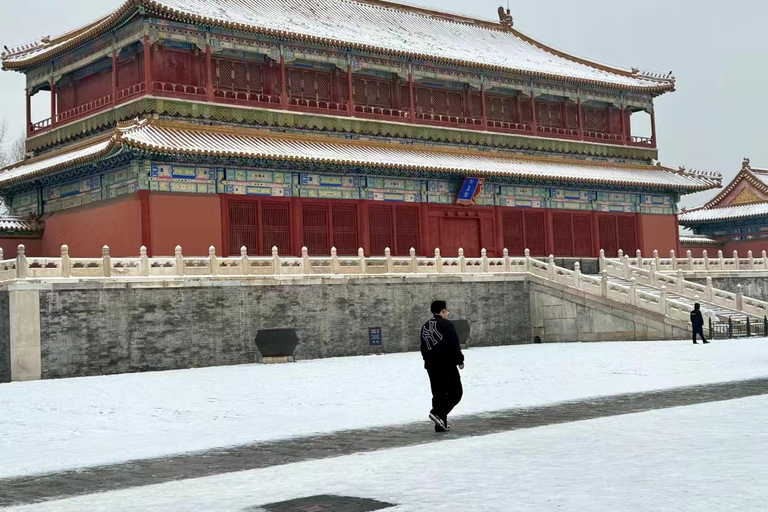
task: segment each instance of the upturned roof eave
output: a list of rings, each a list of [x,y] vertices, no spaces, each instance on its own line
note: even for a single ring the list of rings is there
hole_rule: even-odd
[[[195,23],[269,36],[285,38],[343,48],[350,48],[397,57],[420,59],[484,70],[514,73],[532,78],[557,80],[577,84],[609,88],[627,91],[647,93],[656,96],[676,90],[674,80],[641,76],[641,79],[658,82],[658,85],[630,85],[510,67],[484,64],[480,62],[467,61],[436,56],[414,52],[400,51],[373,45],[336,40],[288,31],[282,31],[238,23],[233,23],[223,20],[173,11],[153,0],[129,0],[111,14],[83,28],[68,33],[46,43],[50,46],[64,42],[61,46],[40,52],[26,59],[8,59],[38,49],[40,45],[20,51],[5,54],[1,60],[3,69],[23,72],[37,65],[74,48],[111,30],[125,18],[141,8],[154,9],[162,15]],[[624,77],[636,78],[635,73],[619,68],[608,66],[574,56],[544,44],[514,29],[501,26],[494,27],[486,20],[466,18],[486,28],[510,33],[543,50],[570,61]],[[437,16],[444,14],[438,11],[431,11]]]

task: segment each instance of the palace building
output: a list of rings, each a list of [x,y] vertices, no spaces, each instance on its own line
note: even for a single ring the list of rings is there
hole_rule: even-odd
[[[654,98],[675,89],[675,77],[610,67],[569,55],[539,42],[515,29],[510,13],[500,8],[497,22],[376,0],[248,0],[131,0],[100,20],[56,38],[47,37],[2,53],[2,68],[26,74],[27,159],[0,171],[0,189],[12,216],[0,233],[7,258],[22,239],[30,255],[55,256],[66,243],[72,256],[98,256],[107,244],[113,256],[133,256],[144,245],[150,255],[170,255],[179,244],[185,254],[207,254],[210,245],[223,255],[270,254],[275,245],[281,254],[328,254],[333,246],[339,254],[382,254],[389,247],[393,255],[432,254],[437,247],[448,257],[463,248],[467,256],[500,256],[505,247],[514,256],[529,248],[533,256],[596,257],[602,247],[608,254],[679,250],[677,203],[681,195],[720,187],[720,175],[657,165]],[[51,97],[46,113],[33,112],[39,93]],[[649,134],[633,134],[633,119],[644,116]]]
[[[685,254],[689,249],[694,257],[700,257],[705,249],[709,257],[716,256],[718,251],[722,250],[725,257],[731,257],[736,250],[740,256],[746,257],[749,250],[756,257],[760,256],[764,250],[768,250],[768,170],[753,168],[749,159],[744,159],[741,170],[736,176],[720,193],[707,203],[697,208],[685,211],[679,216],[680,224],[694,231],[695,236],[681,237],[681,248]]]

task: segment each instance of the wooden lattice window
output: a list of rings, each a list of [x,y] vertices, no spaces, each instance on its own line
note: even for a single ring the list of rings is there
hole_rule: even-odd
[[[610,257],[616,257],[618,253],[618,243],[616,227],[616,219],[614,216],[602,215],[598,217],[598,228],[600,240],[600,246],[605,252],[605,256]]]
[[[372,255],[383,255],[386,248],[390,248],[390,250],[394,251],[393,241],[394,243],[394,225],[392,208],[389,206],[370,206],[368,209],[369,218],[370,250]]]
[[[520,122],[525,123],[532,123],[532,104],[531,100],[527,98],[523,99],[522,98],[519,100],[520,116]]]
[[[574,256],[581,257],[586,257],[593,256],[592,237],[592,227],[591,214],[574,214],[572,223],[574,236]]]
[[[387,108],[392,107],[392,83],[387,81],[355,77],[353,82],[354,88],[354,96],[355,104],[369,106],[375,106]]]
[[[406,110],[410,110],[410,88],[408,84],[401,84],[400,89],[400,99],[401,109]]]
[[[569,104],[566,108],[566,112],[567,126],[570,129],[576,130],[579,128],[578,111],[578,106]]]
[[[623,250],[625,254],[628,254],[633,257],[637,249],[635,220],[634,216],[619,216],[617,219],[617,225],[619,249]]]
[[[471,93],[470,97],[471,111],[473,118],[478,118],[482,117],[482,101],[480,93]]]
[[[547,101],[540,101],[542,100],[536,102],[537,118],[537,125],[541,126],[556,127],[562,127],[562,104],[557,102]]]
[[[560,257],[570,257],[574,255],[573,244],[573,233],[570,213],[558,213],[552,213],[552,220],[554,243],[554,255]]]
[[[272,247],[277,247],[280,254],[286,254],[291,252],[290,235],[290,209],[288,204],[282,203],[268,203],[264,202],[261,207],[262,245],[262,254],[267,255],[271,254]]]
[[[316,255],[328,255],[330,250],[330,238],[328,218],[328,208],[324,205],[317,205],[305,204],[302,208],[303,238],[304,244],[307,248],[309,254]]]
[[[486,114],[488,119],[506,122],[514,122],[514,98],[510,97],[496,96],[486,96]]]
[[[584,119],[584,129],[588,131],[607,133],[607,109],[582,108],[582,112]]]
[[[525,212],[524,218],[525,230],[525,240],[527,247],[530,251],[532,256],[546,256],[546,239],[545,216],[544,212]]]
[[[243,92],[263,92],[264,88],[263,68],[261,63],[254,62],[236,61],[225,59],[212,59],[214,86],[216,89]]]
[[[258,219],[256,203],[249,201],[231,201],[228,203],[229,225],[229,254],[240,254],[241,247],[245,246],[249,254],[257,254],[258,248]]]
[[[419,238],[419,218],[418,207],[412,206],[399,206],[395,208],[396,234],[396,240],[395,255],[402,256],[410,255],[410,249],[414,248],[418,254],[420,249]]]
[[[330,90],[331,75],[330,72],[292,68],[288,68],[287,72],[288,80],[288,92],[291,97],[297,98],[330,101],[331,97]]]
[[[516,211],[504,211],[502,215],[504,245],[508,250],[510,255],[515,256],[523,256],[525,248],[525,242],[523,222],[523,216],[522,212]]]
[[[357,207],[354,205],[333,205],[331,208],[333,245],[335,246],[339,255],[356,255],[359,247],[357,235]]]

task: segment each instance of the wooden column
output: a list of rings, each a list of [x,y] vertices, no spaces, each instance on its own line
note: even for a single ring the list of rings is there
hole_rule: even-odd
[[[579,139],[581,140],[585,139],[584,138],[583,119],[583,115],[581,103],[581,99],[579,98],[577,99],[578,117],[578,125]]]
[[[538,132],[537,128],[536,109],[536,105],[535,94],[532,90],[530,94],[531,102],[532,125],[533,134],[536,135]]]
[[[413,76],[409,73],[408,81],[409,83],[410,113],[409,114],[410,118],[410,122],[415,122],[415,100],[414,87]]]
[[[354,85],[352,70],[351,65],[348,65],[347,69],[347,73],[348,97],[348,112],[350,116],[354,116],[355,109],[353,85]]]
[[[50,101],[50,124],[52,128],[56,123],[56,86],[55,82],[52,78],[50,81],[50,88],[51,92]]]
[[[551,254],[555,254],[554,234],[552,212],[550,208],[545,209],[545,238],[546,256]]]
[[[621,128],[622,144],[626,144],[627,143],[626,128],[625,109],[623,105],[622,105],[620,110],[621,118]]]
[[[487,129],[488,124],[487,121],[486,100],[485,93],[484,84],[481,84],[480,92],[481,98],[481,109],[482,125],[483,129]]]
[[[152,94],[152,84],[151,61],[151,47],[149,35],[145,35],[143,43],[144,61],[145,89],[145,94]]]
[[[601,248],[601,244],[599,232],[598,212],[593,210],[591,213],[592,230],[593,246],[593,257],[599,257],[599,252]]]
[[[114,49],[112,57],[112,101],[113,105],[117,105],[118,80],[118,53],[117,49]]]
[[[655,109],[651,108],[649,111],[651,117],[652,145],[654,148],[657,147],[656,140],[656,130],[655,113]]]
[[[286,109],[288,105],[288,95],[287,91],[288,87],[286,76],[285,60],[283,54],[280,57],[281,90],[281,106]]]
[[[27,137],[32,133],[32,126],[31,103],[31,98],[32,96],[28,90],[25,91],[26,101],[26,115]]]
[[[208,102],[212,102],[214,98],[213,73],[212,58],[212,53],[210,43],[206,43],[206,94]]]
[[[150,207],[149,199],[150,191],[146,190],[137,191],[140,202],[141,228],[141,244],[146,247],[148,256],[152,257],[151,230]]]

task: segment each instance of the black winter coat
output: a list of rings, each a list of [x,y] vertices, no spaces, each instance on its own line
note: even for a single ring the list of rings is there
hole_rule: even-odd
[[[449,321],[444,319],[436,314],[435,317],[424,324],[421,331],[421,341],[420,343],[421,351],[425,364],[425,368],[454,367],[463,364],[464,357],[461,351],[458,336],[454,325]]]
[[[691,322],[694,330],[702,329],[704,324],[704,320],[702,314],[700,310],[693,310],[690,315]]]

